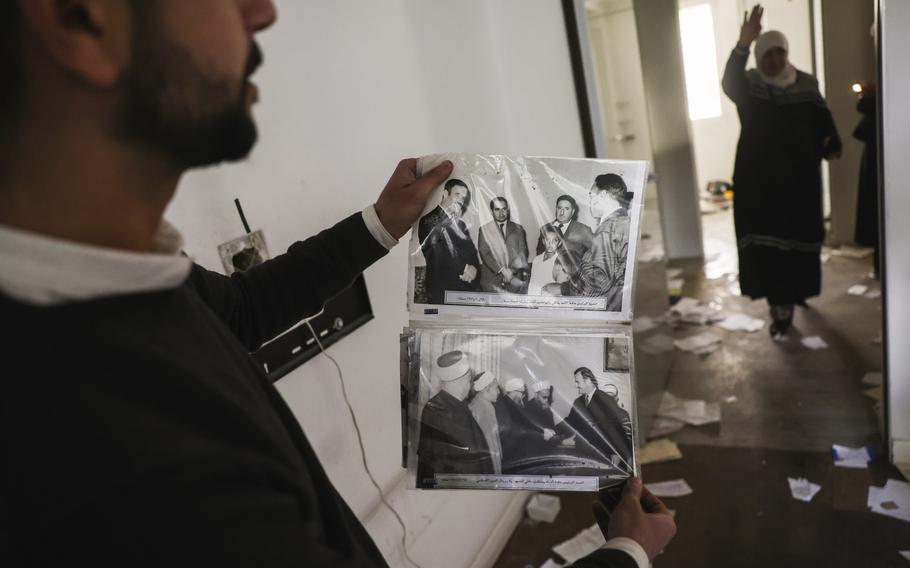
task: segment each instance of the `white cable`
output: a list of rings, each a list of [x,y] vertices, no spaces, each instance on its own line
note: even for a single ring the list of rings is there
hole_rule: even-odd
[[[402,530],[401,546],[405,559],[417,568],[422,567],[412,559],[408,553],[406,541],[407,531],[404,521],[394,507],[390,504],[373,475],[368,465],[361,432],[357,419],[349,399],[346,388],[342,370],[336,359],[329,355],[311,324],[309,318],[302,322],[308,327],[321,351],[334,365],[338,373],[340,383],[344,400],[349,412],[357,437],[363,466],[372,484],[376,489],[383,505],[389,509],[395,517]]]

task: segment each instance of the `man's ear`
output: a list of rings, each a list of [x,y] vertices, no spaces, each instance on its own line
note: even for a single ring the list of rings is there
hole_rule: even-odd
[[[61,67],[77,78],[97,88],[107,88],[113,86],[129,59],[129,34],[130,14],[126,0],[17,0],[20,8],[26,33],[53,60]]]

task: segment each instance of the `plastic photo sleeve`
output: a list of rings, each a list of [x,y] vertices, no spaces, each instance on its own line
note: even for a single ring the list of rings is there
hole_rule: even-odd
[[[614,333],[537,335],[520,333],[462,332],[439,330],[416,330],[409,366],[407,463],[410,486],[422,489],[490,489],[595,491],[623,484],[626,479],[638,471],[635,446],[635,395],[631,379],[631,333],[621,328]]]
[[[437,319],[440,315],[577,319],[623,322],[631,320],[632,289],[642,201],[647,175],[647,162],[635,161],[516,157],[463,154],[425,156],[418,161],[418,173],[428,171],[447,158],[454,163],[453,173],[433,194],[413,230],[409,250],[408,302],[412,319]]]

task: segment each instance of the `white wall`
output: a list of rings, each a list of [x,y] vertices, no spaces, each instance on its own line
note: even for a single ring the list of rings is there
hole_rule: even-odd
[[[692,122],[691,126],[699,193],[704,192],[708,182],[714,180],[732,181],[736,147],[741,129],[735,106],[721,90],[721,116]],[[787,36],[790,46],[790,61],[799,69],[812,74],[812,45],[809,0],[766,0],[760,3],[764,6],[763,31],[780,30]],[[744,10],[751,9],[754,2],[723,0],[710,0],[714,19],[718,72],[718,81],[722,78],[725,65],[732,50],[738,41]],[[680,8],[705,3],[705,0],[680,0]],[[747,69],[755,66],[754,55],[750,55]]]
[[[184,231],[189,250],[203,266],[220,270],[216,245],[243,233],[232,202],[239,196],[251,225],[264,230],[272,254],[374,201],[400,158],[444,151],[571,156],[583,156],[582,139],[560,3],[552,0],[410,0],[307,2],[280,0],[278,25],[261,37],[266,63],[256,76],[262,99],[256,111],[262,139],[248,162],[187,175],[166,215]],[[405,302],[406,246],[401,246],[365,273],[376,319],[331,349],[342,367],[365,440],[367,457],[376,477],[402,512],[409,529],[412,554],[423,566],[446,567],[488,563],[504,542],[495,538],[484,548],[489,536],[507,537],[520,512],[520,494],[501,492],[405,492],[402,484],[398,374],[398,334],[406,321]],[[362,471],[354,431],[345,412],[334,369],[324,358],[316,358],[278,382],[338,490],[362,519],[392,566],[403,565],[398,548],[400,533]]]
[[[910,225],[906,221],[910,213],[910,146],[910,112],[905,104],[910,96],[910,35],[906,34],[910,26],[910,3],[903,0],[881,0],[880,9],[882,32],[881,40],[882,60],[882,148],[881,153],[884,165],[882,209],[884,213],[885,340],[886,408],[893,462],[910,463],[910,383],[910,350],[906,349],[906,338],[910,336],[910,297],[907,293],[907,284],[910,280],[910,257],[907,253],[907,245],[910,241]]]

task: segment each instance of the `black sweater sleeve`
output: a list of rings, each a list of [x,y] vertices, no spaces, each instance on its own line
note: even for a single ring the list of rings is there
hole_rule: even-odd
[[[204,301],[251,352],[258,349],[262,344],[306,317],[316,314],[326,302],[350,285],[359,274],[377,260],[386,254],[387,250],[370,234],[360,213],[356,213],[307,240],[293,244],[286,253],[242,273],[234,273],[230,278],[194,264],[190,277],[190,284]]]
[[[630,555],[623,551],[615,549],[600,549],[572,564],[572,568],[638,568],[638,564]]]
[[[725,67],[722,83],[723,90],[734,103],[739,104],[746,100],[749,95],[749,86],[745,71],[746,63],[748,59],[749,53],[748,49],[737,46],[731,53]]]

